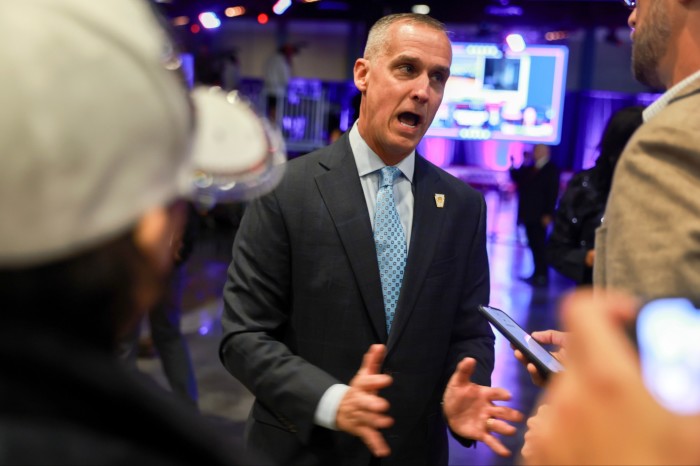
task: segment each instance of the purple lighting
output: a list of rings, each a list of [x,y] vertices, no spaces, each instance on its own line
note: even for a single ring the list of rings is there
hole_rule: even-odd
[[[487,6],[485,9],[486,14],[492,16],[504,17],[523,16],[523,9],[518,6]]]
[[[454,141],[444,138],[424,138],[419,145],[419,151],[427,160],[440,167],[446,167],[450,165],[452,161],[452,157],[454,150]]]

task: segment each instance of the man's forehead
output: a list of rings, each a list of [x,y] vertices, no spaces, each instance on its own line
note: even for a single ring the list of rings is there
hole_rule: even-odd
[[[392,28],[399,28],[389,30],[388,39],[385,45],[383,54],[391,59],[398,57],[402,57],[419,59],[419,53],[413,50],[414,47],[423,50],[425,44],[416,45],[412,38],[414,37],[420,40],[424,37],[432,35],[429,41],[431,47],[439,48],[441,44],[444,45],[446,54],[449,61],[448,67],[452,60],[452,45],[446,32],[420,23],[410,23],[404,22],[392,25]],[[436,37],[443,36],[435,41]],[[420,27],[420,31],[415,30]]]

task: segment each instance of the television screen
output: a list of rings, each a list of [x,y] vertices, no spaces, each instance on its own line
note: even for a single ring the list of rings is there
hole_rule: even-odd
[[[505,140],[550,144],[558,144],[560,138],[568,53],[566,46],[536,45],[528,46],[521,52],[505,51],[496,44],[454,42],[453,47],[453,60],[450,77],[446,84],[443,101],[426,136],[456,139]]]

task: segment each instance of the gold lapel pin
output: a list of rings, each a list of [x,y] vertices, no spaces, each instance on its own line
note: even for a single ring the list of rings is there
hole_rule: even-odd
[[[434,196],[437,208],[442,208],[444,207],[445,199],[445,195],[436,193]]]

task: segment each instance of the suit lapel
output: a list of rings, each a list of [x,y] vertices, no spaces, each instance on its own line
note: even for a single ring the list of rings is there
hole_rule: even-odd
[[[348,139],[347,134],[331,147],[331,152],[319,162],[327,171],[316,176],[316,183],[337,230],[349,261],[378,341],[386,342],[387,335],[381,285],[372,230],[365,199]]]
[[[439,175],[427,161],[417,154],[414,177],[414,213],[411,240],[401,292],[397,307],[397,313],[393,323],[388,342],[388,352],[397,344],[415,306],[417,298],[433,258],[438,236],[441,230],[449,199],[445,199],[445,208],[437,208],[435,194],[445,194],[440,190],[441,184]]]

